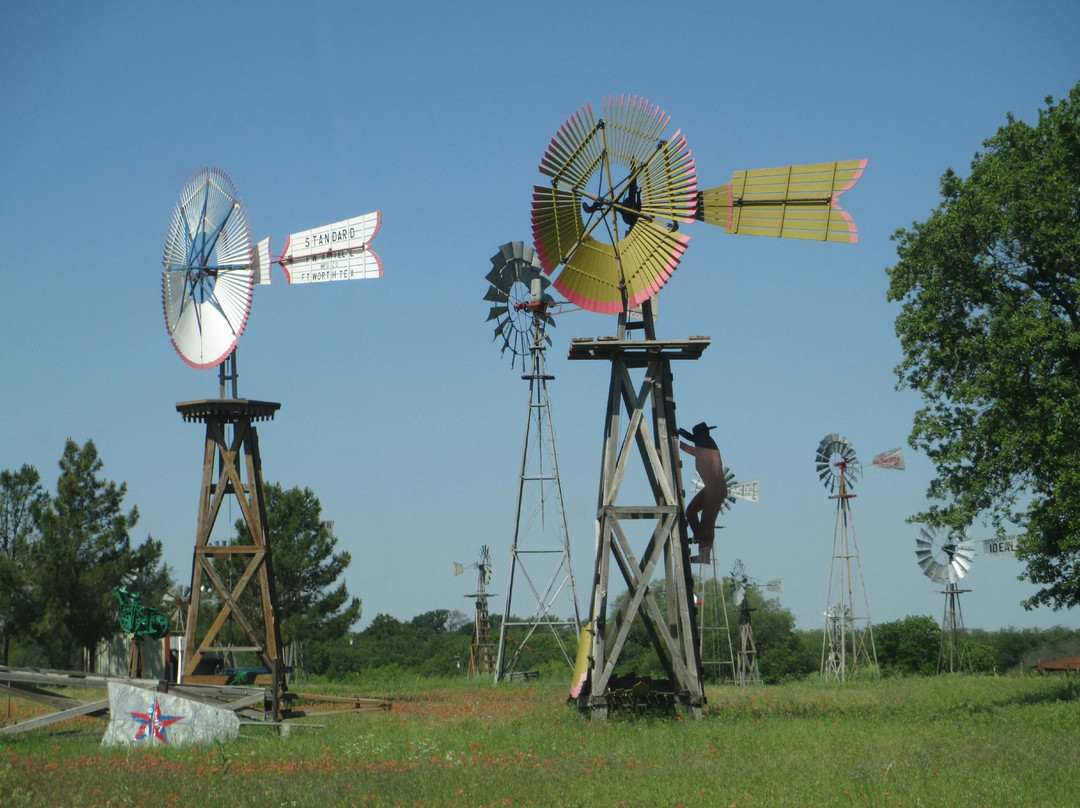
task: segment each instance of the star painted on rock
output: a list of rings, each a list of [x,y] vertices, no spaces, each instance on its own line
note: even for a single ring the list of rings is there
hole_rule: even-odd
[[[155,697],[150,713],[140,713],[132,712],[128,714],[140,725],[135,737],[135,741],[151,738],[155,738],[167,745],[168,739],[165,731],[167,727],[183,719],[183,716],[162,716],[158,699]]]

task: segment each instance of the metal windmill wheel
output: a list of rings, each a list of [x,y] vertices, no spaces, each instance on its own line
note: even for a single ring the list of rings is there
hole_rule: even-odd
[[[835,492],[840,484],[846,489],[853,485],[857,468],[857,457],[851,443],[845,437],[833,432],[822,439],[816,451],[815,462],[819,479],[830,493]]]
[[[924,574],[933,581],[942,585],[955,584],[966,575],[971,568],[975,553],[974,541],[970,539],[957,539],[953,533],[938,533],[933,526],[923,526],[916,540],[916,554],[918,563]]]
[[[501,246],[491,260],[493,267],[486,277],[490,285],[483,299],[493,304],[489,310],[487,321],[495,321],[494,339],[502,341],[502,355],[508,350],[512,353],[512,367],[517,357],[526,357],[535,337],[534,328],[538,325],[540,338],[550,345],[552,340],[545,334],[547,327],[555,327],[555,322],[549,311],[556,301],[547,291],[552,283],[543,273],[533,248],[521,242],[511,242]]]

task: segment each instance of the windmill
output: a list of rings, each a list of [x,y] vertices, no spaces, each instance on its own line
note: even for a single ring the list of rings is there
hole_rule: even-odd
[[[482,673],[493,673],[495,668],[488,602],[489,594],[485,588],[490,583],[492,567],[489,548],[484,544],[480,550],[480,559],[469,566],[477,569],[478,573],[476,592],[465,596],[475,600],[475,611],[473,641],[470,646],[470,656],[469,677]],[[455,575],[462,575],[465,570],[465,565],[455,562]]]
[[[678,448],[671,361],[698,359],[710,343],[709,337],[657,340],[654,299],[677,267],[691,240],[678,227],[700,220],[735,233],[855,243],[856,227],[837,201],[861,176],[866,160],[737,172],[728,184],[699,192],[694,159],[682,131],[668,132],[670,115],[641,97],[616,94],[605,99],[599,119],[589,104],[566,120],[550,141],[539,166],[550,184],[534,186],[532,208],[533,240],[539,262],[563,297],[587,310],[618,315],[616,338],[573,339],[568,358],[610,361],[611,371],[606,410],[597,515],[596,551],[588,627],[587,669],[577,702],[596,719],[608,716],[610,684],[632,624],[640,617],[670,683],[670,692],[652,694],[701,717],[704,697]],[[630,459],[640,459],[653,501],[619,503],[622,484]],[[627,595],[609,627],[608,615],[611,561],[627,585]],[[661,612],[649,583],[662,569],[669,601],[667,615]],[[645,553],[639,559],[630,540],[636,531],[647,535]],[[644,339],[629,339],[632,331],[642,331]]]
[[[854,484],[856,470],[860,469],[853,445],[842,435],[833,432],[822,439],[816,451],[815,466],[818,477],[837,504],[823,636],[822,675],[824,679],[843,681],[861,665],[877,665],[868,595],[862,570],[850,502],[856,495],[849,490]],[[861,606],[863,613],[855,612]]]
[[[697,598],[701,664],[708,679],[711,669],[715,669],[713,679],[723,680],[722,668],[729,665],[731,676],[735,680],[735,656],[732,642],[726,601],[718,571],[720,561],[719,553],[714,549],[709,562],[699,564],[698,573],[702,594]],[[758,502],[759,481],[743,483],[737,482],[734,473],[726,465],[723,470],[729,496],[722,501],[720,513],[725,513],[731,509],[737,499],[744,499]],[[695,493],[705,487],[699,475],[695,475],[691,487]]]
[[[975,553],[975,545],[973,540],[957,536],[955,532],[943,532],[939,534],[933,525],[923,525],[916,540],[916,555],[918,563],[924,574],[933,581],[944,586],[945,606],[943,615],[938,665],[938,672],[971,671],[971,661],[964,628],[959,596],[972,590],[959,588],[959,583],[971,568]]]
[[[735,681],[737,685],[756,684],[761,683],[751,618],[751,614],[755,609],[750,606],[747,593],[750,588],[762,586],[759,582],[749,577],[741,560],[735,559],[730,575],[732,590],[732,603],[739,611],[739,661]],[[781,592],[781,579],[773,579],[764,584],[769,592]]]
[[[552,315],[559,305],[546,290],[551,283],[542,273],[533,248],[519,241],[503,244],[491,259],[492,268],[487,277],[489,286],[484,299],[492,304],[487,321],[495,320],[495,340],[502,340],[502,353],[511,352],[511,366],[529,356],[529,372],[521,377],[529,383],[529,398],[520,467],[507,587],[497,645],[495,683],[514,675],[530,637],[539,627],[551,632],[571,669],[575,663],[560,629],[570,629],[574,638],[580,634],[580,623],[547,383],[555,378],[546,371],[546,346],[552,344],[546,330],[556,324]],[[514,596],[521,582],[531,595],[528,618],[513,619]],[[515,647],[508,653],[508,631],[519,631],[519,637],[509,637]],[[526,510],[527,493],[533,496],[534,509]],[[554,523],[549,527],[551,499],[555,506]],[[561,602],[567,617],[560,617],[556,612]]]
[[[369,248],[382,216],[375,213],[291,235],[281,256],[271,261],[269,238],[253,245],[246,209],[232,180],[218,167],[199,170],[183,189],[169,223],[163,256],[162,301],[167,332],[177,353],[191,368],[219,370],[219,398],[177,403],[176,407],[185,421],[206,424],[204,459],[188,611],[184,638],[182,682],[224,684],[214,662],[223,653],[252,653],[266,672],[254,681],[272,686],[274,715],[285,688],[275,586],[256,424],[273,418],[281,404],[237,398],[236,347],[249,319],[254,285],[269,283],[272,263],[282,265],[290,284],[381,276],[381,261]],[[227,494],[237,497],[252,543],[211,545],[210,536]],[[204,585],[216,599],[220,610],[200,635],[199,613]],[[245,567],[234,585],[226,582],[215,568],[216,559],[238,559]],[[239,646],[229,639],[223,646],[219,631],[228,622],[238,625],[242,635]]]

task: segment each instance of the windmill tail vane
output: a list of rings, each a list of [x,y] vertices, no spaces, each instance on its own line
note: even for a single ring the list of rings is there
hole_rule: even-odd
[[[381,226],[381,212],[376,211],[338,222],[292,234],[286,238],[286,245],[280,257],[272,259],[270,253],[270,238],[258,242],[255,256],[256,282],[262,285],[271,284],[271,264],[279,264],[284,270],[288,284],[295,284],[383,277],[383,265],[380,257],[371,249],[371,243]]]
[[[902,448],[900,447],[875,455],[872,460],[873,466],[886,469],[905,470],[905,463],[903,455]]]
[[[699,192],[696,219],[722,227],[728,233],[851,243],[858,243],[857,228],[851,216],[839,206],[839,197],[854,186],[865,170],[867,159],[791,166],[735,172],[730,183]]]

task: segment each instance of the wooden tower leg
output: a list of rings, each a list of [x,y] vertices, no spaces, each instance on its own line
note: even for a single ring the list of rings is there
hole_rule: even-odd
[[[591,628],[589,674],[580,703],[595,718],[606,718],[610,709],[609,691],[618,661],[635,619],[641,617],[660,662],[670,680],[673,700],[687,709],[693,717],[700,717],[704,701],[703,682],[684,506],[670,362],[675,359],[697,359],[710,342],[706,337],[682,341],[632,340],[575,340],[570,350],[570,359],[603,359],[612,362],[598,503],[596,550],[589,621]],[[652,503],[626,505],[618,503],[622,483],[633,454],[641,460],[652,494]],[[639,559],[624,529],[637,520],[649,520],[654,529]],[[611,561],[627,586],[627,597],[609,625]],[[666,618],[659,606],[649,582],[663,570],[668,598]],[[621,421],[624,410],[628,419],[624,431]],[[642,375],[637,385],[632,373]]]
[[[185,421],[203,422],[206,426],[203,468],[192,570],[191,592],[185,637],[185,658],[182,675],[183,683],[225,683],[222,676],[207,670],[208,654],[253,653],[267,672],[256,675],[254,683],[271,685],[275,709],[285,688],[280,631],[277,619],[277,602],[273,570],[256,421],[272,419],[280,404],[239,399],[214,399],[176,404]],[[252,544],[211,545],[210,536],[227,495],[235,496]],[[239,558],[244,562],[238,580],[226,582],[214,566],[215,558]],[[230,619],[239,628],[243,638],[236,644],[220,635]],[[207,606],[219,608],[208,627],[200,625],[200,608]],[[257,611],[249,598],[243,596],[250,585],[257,590]],[[214,601],[205,597],[212,592]]]

